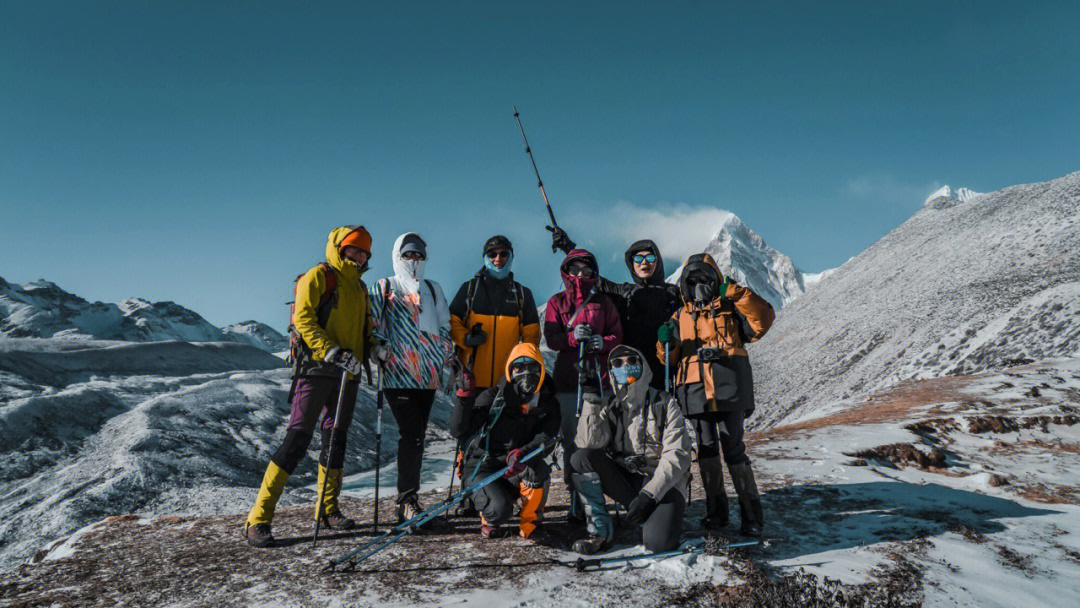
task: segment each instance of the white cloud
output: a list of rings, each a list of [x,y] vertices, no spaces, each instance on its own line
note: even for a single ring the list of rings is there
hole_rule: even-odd
[[[913,207],[922,205],[928,195],[939,189],[943,185],[939,182],[934,181],[928,184],[911,184],[902,182],[886,172],[857,177],[848,181],[842,191],[846,195],[870,201]]]
[[[704,248],[722,226],[733,214],[717,207],[693,207],[684,204],[674,205],[665,204],[647,207],[640,207],[628,202],[618,202],[611,212],[621,219],[614,228],[615,235],[624,241],[623,248],[639,239],[650,239],[656,242],[666,260],[680,261]]]

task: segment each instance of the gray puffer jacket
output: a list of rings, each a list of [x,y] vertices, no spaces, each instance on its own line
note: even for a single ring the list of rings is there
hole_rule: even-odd
[[[631,385],[620,388],[612,387],[614,394],[606,396],[602,401],[595,395],[586,395],[575,438],[575,446],[585,449],[605,449],[618,463],[649,478],[642,489],[658,501],[672,488],[677,488],[688,501],[691,459],[690,455],[691,441],[681,409],[674,398],[660,391],[649,388],[652,375],[649,365],[644,364],[642,377]],[[635,354],[645,360],[639,350],[621,344],[612,350],[609,359]]]

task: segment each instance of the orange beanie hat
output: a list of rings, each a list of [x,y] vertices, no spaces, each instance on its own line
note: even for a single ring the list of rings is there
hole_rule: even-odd
[[[339,244],[339,251],[348,246],[356,247],[366,252],[370,255],[371,245],[371,236],[363,226],[358,226],[351,232],[346,235]]]

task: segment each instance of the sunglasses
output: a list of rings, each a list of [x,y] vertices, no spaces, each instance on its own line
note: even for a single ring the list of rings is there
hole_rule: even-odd
[[[572,276],[592,277],[595,274],[592,268],[585,266],[572,266],[567,269],[567,273]]]
[[[641,363],[641,358],[635,355],[630,355],[628,356],[615,358],[611,359],[611,368],[620,368],[626,365],[636,365]]]
[[[540,372],[540,365],[534,361],[524,363],[512,363],[510,367],[511,375],[515,375],[521,373],[533,372],[538,373]]]
[[[491,259],[502,259],[509,258],[510,253],[505,250],[497,250],[493,251],[489,251],[486,256]]]
[[[657,258],[655,254],[637,254],[632,257],[634,264],[642,264],[644,261],[651,264],[656,262]]]
[[[418,252],[414,251],[404,252],[401,256],[403,260],[424,260],[424,255]]]

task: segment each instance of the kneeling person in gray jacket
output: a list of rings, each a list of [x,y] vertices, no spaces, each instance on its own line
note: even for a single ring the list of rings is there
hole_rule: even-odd
[[[574,485],[584,499],[589,536],[572,544],[578,553],[592,554],[606,547],[614,536],[614,526],[605,504],[605,494],[627,507],[627,521],[643,525],[643,543],[648,551],[667,551],[678,547],[689,489],[691,444],[681,410],[673,397],[650,387],[651,371],[642,354],[632,347],[621,345],[611,351],[608,362],[613,393],[602,399],[596,394],[586,394],[575,438],[577,449],[572,458]]]

